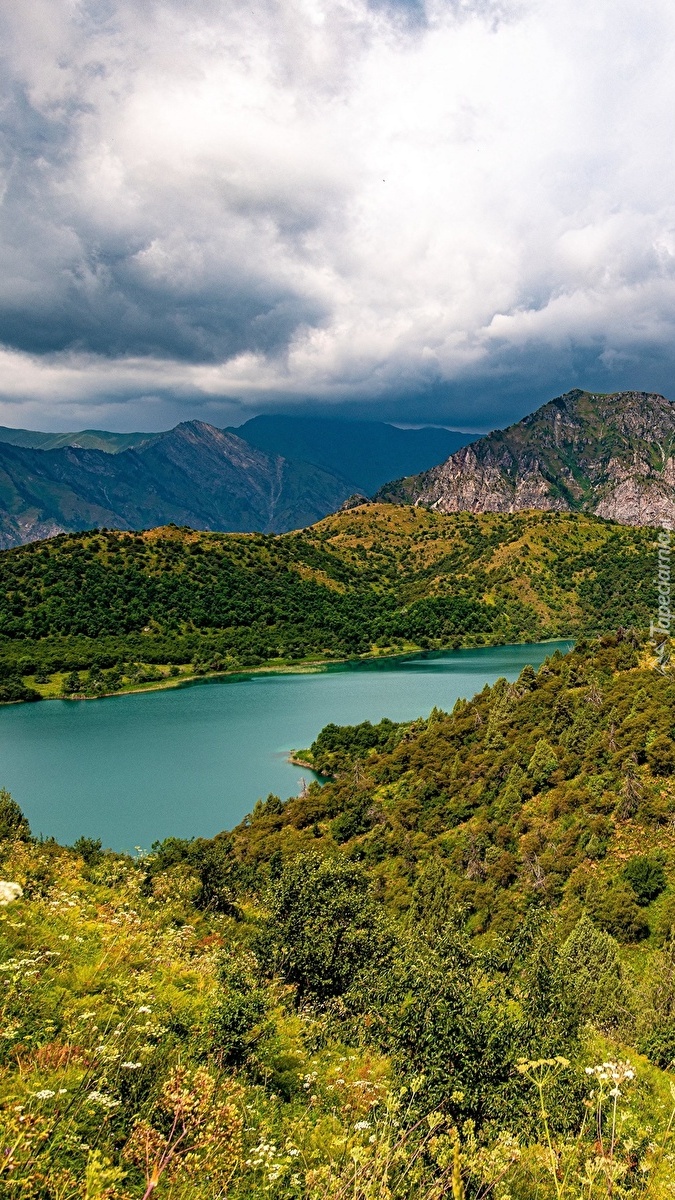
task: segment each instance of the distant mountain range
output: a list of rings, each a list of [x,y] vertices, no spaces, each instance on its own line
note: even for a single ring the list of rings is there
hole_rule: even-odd
[[[574,390],[552,401],[504,431],[495,431],[452,454],[445,462],[422,473],[387,484],[377,493],[377,499],[425,505],[439,512],[513,512],[529,509],[589,513],[625,524],[656,526],[665,521],[675,525],[675,405],[660,395],[641,392],[627,392],[602,395]]]
[[[383,422],[353,422],[335,419],[292,417],[281,415],[261,415],[236,428],[227,429],[268,454],[277,454],[287,458],[303,460],[337,474],[352,485],[350,491],[359,491],[369,496],[386,482],[399,476],[425,471],[473,440],[477,436],[437,427],[425,427],[418,429],[402,429]]]
[[[96,449],[111,453],[117,453],[155,439],[163,435],[155,433],[118,433],[96,430],[86,430],[74,433],[50,433],[0,426],[0,442],[31,449],[51,450],[70,447],[86,449]]]
[[[442,429],[403,430],[383,423],[277,416],[257,416],[237,429],[219,429],[200,421],[185,422],[164,433],[117,434],[93,429],[73,434],[48,434],[0,428],[0,548],[94,527],[141,529],[171,523],[212,531],[279,533],[306,526],[343,506],[355,492],[384,501],[422,505],[443,512],[514,512],[529,509],[586,513],[632,525],[675,524],[675,405],[660,395],[636,391],[603,395],[575,390],[552,401],[514,425],[470,442],[470,436]],[[403,477],[386,484],[400,470]]]
[[[63,532],[98,527],[141,529],[171,522],[206,530],[278,532],[311,523],[340,506],[350,490],[347,484],[320,468],[267,455],[236,436],[199,421],[185,423],[134,448],[115,453],[70,447],[49,452],[0,443],[0,546],[8,547]]]
[[[439,461],[455,443],[469,438],[440,429],[400,430],[382,423],[356,423],[278,417],[253,419],[240,429],[246,439],[233,430],[221,430],[200,421],[184,422],[168,432],[119,434],[96,430],[59,434],[0,428],[0,549],[65,532],[103,526],[122,529],[147,528],[171,522],[204,530],[280,532],[305,526],[336,510],[355,490],[369,492],[393,475],[393,465],[405,462],[410,470]],[[297,452],[292,456],[280,452],[280,447]]]

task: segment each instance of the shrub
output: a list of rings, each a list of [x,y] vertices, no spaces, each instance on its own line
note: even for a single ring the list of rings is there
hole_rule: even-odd
[[[638,905],[634,891],[625,881],[617,880],[593,881],[586,892],[586,903],[588,914],[594,923],[620,941],[636,942],[647,936],[649,932],[649,927]]]
[[[213,1046],[222,1064],[229,1066],[239,1066],[245,1063],[257,1043],[269,1029],[268,1015],[269,1005],[266,991],[256,984],[254,969],[255,964],[248,962],[242,954],[239,958],[227,959],[220,965],[219,976],[222,992],[213,1013],[211,1033]]]
[[[667,880],[662,861],[658,857],[636,856],[624,867],[623,876],[630,885],[637,899],[638,904],[644,906],[649,904],[663,892],[667,884]]]
[[[649,765],[654,774],[661,776],[670,775],[675,771],[675,743],[671,738],[664,735],[658,735],[647,749],[646,756]]]
[[[73,849],[84,861],[87,866],[94,866],[98,864],[103,856],[102,845],[101,839],[94,839],[86,837],[79,837],[73,844]]]

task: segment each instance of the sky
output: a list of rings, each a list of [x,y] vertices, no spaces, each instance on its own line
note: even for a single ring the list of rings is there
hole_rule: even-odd
[[[675,6],[667,0],[354,0],[0,0],[0,423],[45,429],[159,429],[188,418],[237,425],[259,412],[327,415],[483,430],[507,424],[572,387],[655,390],[675,399]]]

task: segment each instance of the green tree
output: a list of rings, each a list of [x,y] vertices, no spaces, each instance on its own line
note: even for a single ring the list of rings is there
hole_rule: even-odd
[[[211,1037],[213,1046],[223,1065],[238,1066],[244,1064],[253,1052],[254,1048],[270,1031],[268,994],[255,977],[255,962],[241,952],[237,957],[224,959],[220,966],[219,977],[221,992],[211,1018]]]
[[[423,929],[428,934],[440,934],[457,919],[458,911],[457,899],[450,874],[446,864],[438,856],[434,856],[425,863],[415,884],[408,914],[408,923],[412,929]]]
[[[28,841],[31,836],[30,826],[22,811],[11,795],[6,789],[2,788],[0,792],[0,840],[13,840]]]
[[[646,757],[650,767],[656,775],[671,775],[675,770],[675,743],[671,738],[662,734],[657,736],[647,749]]]
[[[585,913],[575,926],[562,948],[562,956],[569,968],[570,983],[581,1018],[590,1021],[601,1028],[610,1029],[617,1026],[625,1015],[626,1005],[626,986],[620,959],[618,944],[612,936],[596,927]]]
[[[546,739],[540,738],[537,742],[533,753],[528,764],[527,771],[538,787],[544,785],[558,765],[558,760],[552,748]]]
[[[296,856],[283,869],[272,887],[269,899],[270,913],[257,940],[256,949],[261,966],[270,968],[296,987],[298,999],[312,997],[322,1001],[345,993],[364,966],[376,957],[380,962],[386,953],[388,941],[382,927],[379,907],[370,894],[367,877],[357,865],[340,859],[323,858],[315,852]]]

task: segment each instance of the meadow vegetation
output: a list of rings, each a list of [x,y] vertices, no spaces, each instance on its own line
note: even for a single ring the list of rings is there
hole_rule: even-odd
[[[675,674],[659,672],[639,636],[622,629],[549,660],[425,720],[325,729],[306,753],[332,777],[287,801],[269,795],[237,829],[210,839],[168,839],[137,859],[111,853],[84,836],[71,848],[33,839],[24,816],[7,792],[0,793],[0,1195],[57,1200],[149,1200],[149,1196],[202,1200],[464,1200],[582,1200],[673,1196],[673,1065],[675,1061]]]

